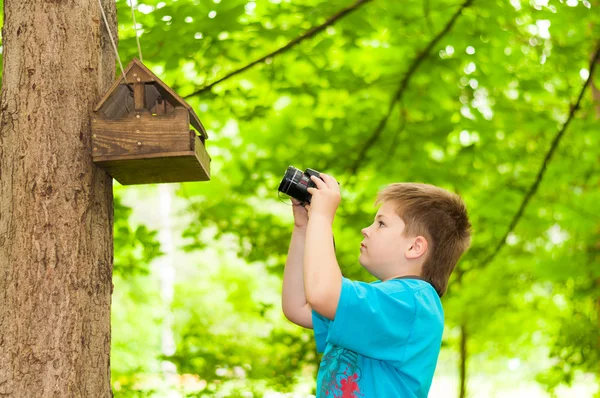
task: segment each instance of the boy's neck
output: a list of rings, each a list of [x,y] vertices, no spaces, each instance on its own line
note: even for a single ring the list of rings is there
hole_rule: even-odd
[[[392,274],[388,277],[386,277],[381,281],[385,281],[393,279],[405,277],[410,276],[414,276],[421,277],[422,273],[421,274],[422,267],[420,264],[416,265],[404,267],[398,272]]]

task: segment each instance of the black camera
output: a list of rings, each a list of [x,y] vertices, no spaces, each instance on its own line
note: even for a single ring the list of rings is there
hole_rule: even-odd
[[[315,170],[307,168],[304,172],[292,166],[289,166],[286,171],[282,180],[279,186],[278,191],[286,194],[294,198],[303,203],[310,204],[312,195],[306,190],[312,187],[316,187],[316,184],[312,181],[310,177],[313,176],[319,177],[320,173]]]

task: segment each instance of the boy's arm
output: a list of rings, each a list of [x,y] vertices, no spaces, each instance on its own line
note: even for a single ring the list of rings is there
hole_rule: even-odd
[[[282,306],[284,314],[288,320],[300,326],[311,329],[313,328],[312,317],[312,309],[308,304],[305,296],[304,287],[303,271],[302,267],[303,263],[304,249],[307,231],[306,226],[294,226],[283,277],[282,300]]]
[[[307,227],[306,241],[304,247],[304,293],[310,306],[317,312],[330,320],[334,319],[340,296],[342,285],[342,275],[334,252],[332,225],[336,210],[340,200],[339,185],[333,177],[320,173],[322,180],[316,177],[311,178],[318,187],[308,189],[312,196],[310,215]]]

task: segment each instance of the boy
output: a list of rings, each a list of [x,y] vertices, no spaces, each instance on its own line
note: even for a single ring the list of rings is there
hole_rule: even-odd
[[[380,280],[374,283],[354,282],[342,277],[336,258],[332,238],[332,223],[341,198],[338,185],[334,177],[321,173],[320,178],[312,177],[317,187],[308,189],[312,197],[310,206],[303,207],[294,200],[295,223],[284,273],[282,301],[284,314],[291,321],[301,326],[314,329],[317,350],[324,353],[317,377],[317,398],[354,397],[377,398],[426,398],[429,391],[440,349],[444,320],[440,297],[445,293],[449,277],[458,260],[470,244],[470,225],[464,204],[459,197],[440,188],[424,184],[391,184],[378,194],[376,203],[381,204],[373,224],[361,230],[364,237],[360,250],[359,263]]]

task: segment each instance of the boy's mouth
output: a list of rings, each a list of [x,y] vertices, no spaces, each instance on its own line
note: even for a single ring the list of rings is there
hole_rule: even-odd
[[[361,249],[364,249],[362,248],[366,249],[366,245],[363,243],[361,243]]]

